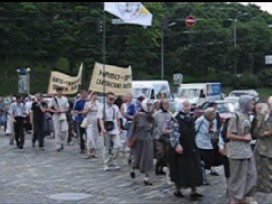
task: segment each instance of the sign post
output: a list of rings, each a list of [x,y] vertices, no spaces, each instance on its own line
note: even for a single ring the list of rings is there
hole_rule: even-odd
[[[31,70],[28,66],[28,68],[25,68],[21,67],[16,70],[18,74],[18,93],[29,94],[30,92],[30,74],[29,74]]]
[[[197,21],[195,17],[191,15],[190,15],[185,18],[185,22],[186,26],[191,27],[195,26],[197,22]]]

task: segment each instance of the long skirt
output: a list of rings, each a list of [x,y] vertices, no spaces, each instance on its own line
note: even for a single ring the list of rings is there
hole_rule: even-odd
[[[171,181],[173,181],[177,187],[192,187],[201,186],[203,183],[203,178],[202,174],[200,156],[196,153],[193,155],[179,155],[171,148],[170,147],[169,154],[169,164]]]
[[[257,174],[258,175],[257,182],[257,186],[256,190],[259,192],[268,193],[272,193],[272,177],[271,179],[272,171],[272,159],[258,154],[255,155],[256,160]]]
[[[230,170],[230,176],[228,186],[229,197],[241,200],[245,198],[245,196],[253,196],[255,192],[254,193],[257,181],[257,175],[254,157],[253,157],[249,159],[233,159],[229,158]]]
[[[97,149],[98,145],[98,141],[99,135],[96,120],[95,121],[91,121],[91,123],[88,123],[86,130],[87,136],[87,149],[89,150],[93,149]]]
[[[139,169],[141,173],[147,174],[151,172],[153,169],[153,159],[154,155],[153,148],[153,140],[151,136],[147,136],[147,138],[143,139],[137,138],[136,144],[134,148],[132,148],[133,161],[132,166],[135,169]]]

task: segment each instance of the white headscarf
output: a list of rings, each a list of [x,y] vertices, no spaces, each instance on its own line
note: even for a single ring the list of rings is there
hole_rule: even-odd
[[[152,112],[154,108],[154,104],[148,99],[144,99],[146,100],[143,100],[142,105],[142,109],[146,112]],[[147,107],[148,102],[149,104],[150,102],[151,106]]]

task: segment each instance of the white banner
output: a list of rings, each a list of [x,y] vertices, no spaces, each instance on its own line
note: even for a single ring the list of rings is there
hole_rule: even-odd
[[[138,2],[105,2],[104,5],[104,10],[118,17],[124,21],[125,23],[132,24],[136,24],[146,26],[150,26],[152,25],[152,21],[153,15],[144,7],[142,3]]]
[[[128,93],[131,93],[132,89],[132,71],[130,66],[127,68],[120,67],[109,65],[105,65],[105,72],[103,72],[103,64],[97,63],[96,61],[93,71],[92,77],[89,88],[89,91],[95,91],[100,93],[104,93],[104,87],[105,85],[105,93],[109,92],[113,92],[117,95],[124,95]]]
[[[75,76],[75,77],[64,74],[60,72],[55,71],[51,71],[51,73],[48,90],[48,94],[55,94],[56,92],[56,88],[59,87],[63,87],[64,89],[63,93],[66,94],[75,94],[78,92],[79,86],[80,85],[81,85],[82,76],[83,68],[83,64],[82,62],[77,76]]]

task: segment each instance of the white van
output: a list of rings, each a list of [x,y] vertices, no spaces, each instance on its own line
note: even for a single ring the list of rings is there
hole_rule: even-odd
[[[172,94],[170,90],[170,86],[168,81],[166,80],[135,80],[137,81],[132,81],[132,90],[133,98],[136,99],[141,95],[145,97],[145,99],[149,99],[154,100],[156,99],[159,100],[163,98],[167,98],[169,100],[170,104],[170,110],[174,108],[175,106],[175,102]]]
[[[185,100],[188,100],[192,105],[192,109],[194,109],[202,104],[202,103],[207,102],[213,102],[221,99],[222,90],[221,85],[221,83],[217,82],[213,83],[198,83],[180,84],[175,99],[177,103],[181,103]]]

